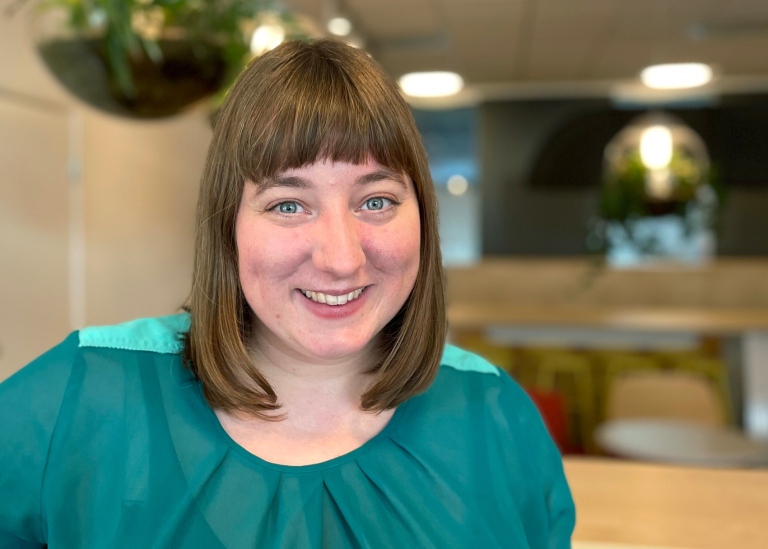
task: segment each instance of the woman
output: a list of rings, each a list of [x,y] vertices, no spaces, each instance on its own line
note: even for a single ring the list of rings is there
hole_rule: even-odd
[[[473,355],[443,344],[446,330],[435,201],[424,150],[407,107],[392,80],[363,53],[335,41],[285,44],[254,61],[231,91],[217,121],[200,192],[193,288],[185,314],[78,331],[0,386],[0,438],[0,547],[190,547],[211,548],[568,547],[575,514],[559,456],[531,402],[505,374]]]

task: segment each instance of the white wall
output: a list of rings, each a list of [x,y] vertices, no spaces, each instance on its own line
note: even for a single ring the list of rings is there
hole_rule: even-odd
[[[448,192],[445,186],[436,186],[436,191],[440,215],[439,222],[439,231],[443,264],[448,267],[474,264],[481,260],[481,245],[480,192],[476,186],[470,186],[464,194],[456,196]]]
[[[0,379],[31,357],[31,353],[60,339],[69,327],[68,276],[68,236],[67,119],[62,113],[40,112],[0,99]]]
[[[25,13],[12,18],[0,17],[0,380],[82,325],[114,323],[140,316],[173,313],[183,302],[189,290],[193,250],[194,212],[199,178],[211,134],[204,109],[172,119],[155,122],[136,122],[105,116],[76,102],[54,81],[35,54],[27,29]]]
[[[91,324],[114,323],[139,316],[169,314],[182,305],[189,291],[193,256],[194,214],[199,182],[210,137],[209,125],[205,114],[188,115],[161,122],[129,122],[90,112],[85,116],[84,135],[84,164],[86,263],[86,323]]]

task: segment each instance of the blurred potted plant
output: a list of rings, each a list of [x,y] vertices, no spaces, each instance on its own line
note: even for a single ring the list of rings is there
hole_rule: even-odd
[[[694,263],[708,259],[714,253],[715,237],[724,196],[702,140],[695,132],[678,120],[667,115],[652,113],[632,123],[615,137],[606,148],[598,215],[590,223],[587,244],[589,250],[602,256],[611,264],[634,264],[660,260],[671,260]]]
[[[34,40],[44,62],[60,82],[78,98],[103,111],[133,118],[150,119],[174,115],[227,87],[251,56],[250,43],[255,21],[266,12],[275,13],[272,0],[40,0],[35,2],[32,11]]]

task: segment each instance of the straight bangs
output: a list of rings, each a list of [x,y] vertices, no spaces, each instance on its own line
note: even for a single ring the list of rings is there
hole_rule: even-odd
[[[408,131],[410,124],[403,124],[404,120],[411,119],[410,111],[396,88],[372,72],[369,61],[355,58],[366,54],[359,52],[343,65],[332,56],[322,55],[303,44],[296,44],[300,52],[291,59],[290,67],[278,64],[273,70],[269,83],[261,92],[268,101],[253,97],[253,109],[236,145],[236,163],[241,179],[257,183],[290,169],[299,168],[323,160],[361,164],[370,157],[385,167],[417,177],[412,159],[414,155],[413,145],[422,143],[418,136]],[[393,96],[401,101],[390,101]]]

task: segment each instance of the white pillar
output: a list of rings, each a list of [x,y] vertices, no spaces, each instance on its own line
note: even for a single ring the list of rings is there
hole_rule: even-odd
[[[745,430],[750,436],[768,441],[768,331],[749,331],[742,335],[742,366],[744,401],[744,418]]]

